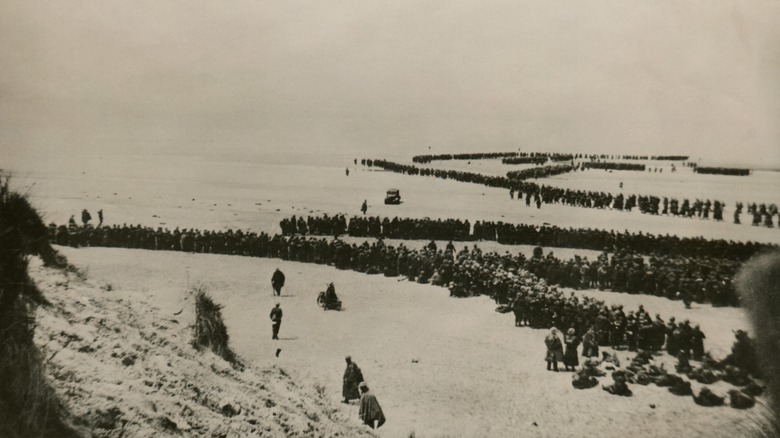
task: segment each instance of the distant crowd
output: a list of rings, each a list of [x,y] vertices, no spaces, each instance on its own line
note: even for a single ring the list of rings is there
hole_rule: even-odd
[[[522,200],[524,196],[526,206],[535,205],[538,209],[544,204],[558,204],[586,208],[610,209],[630,212],[636,207],[641,213],[656,215],[669,215],[677,217],[723,220],[723,211],[725,204],[719,200],[697,199],[692,202],[686,198],[681,201],[675,198],[648,195],[628,195],[586,190],[577,190],[548,186],[524,180],[528,178],[541,178],[575,170],[576,166],[551,166],[527,169],[510,173],[513,177],[505,177],[453,170],[422,168],[416,166],[396,163],[385,160],[375,160],[365,159],[361,162],[368,167],[378,167],[388,171],[410,175],[428,176],[484,185],[491,187],[509,189],[511,199]],[[764,208],[754,213],[753,224],[774,227],[774,217],[778,215],[776,206],[764,204]],[[734,223],[741,223],[739,203],[734,211]]]
[[[637,155],[565,153],[533,152],[495,152],[491,153],[473,153],[451,154],[419,155],[413,157],[412,161],[416,163],[427,163],[436,160],[465,160],[494,159],[501,158],[505,159],[520,158],[528,158],[543,159],[542,163],[548,160],[555,161],[571,161],[576,159],[587,160],[640,160],[687,161],[690,156],[665,155],[655,156]]]
[[[715,167],[711,167],[693,166],[694,172],[702,174],[718,174],[722,175],[743,176],[750,176],[750,169],[734,168]]]
[[[513,181],[518,181],[527,179],[542,178],[553,176],[574,171],[579,169],[579,166],[567,165],[554,165],[550,166],[545,166],[519,170],[507,172],[507,178]]]
[[[521,164],[533,164],[540,165],[545,163],[548,161],[546,157],[509,157],[502,159],[502,164],[516,165]]]
[[[604,162],[584,162],[581,166],[585,169],[591,168],[594,169],[612,170],[631,171],[645,171],[646,167],[644,164],[628,163]]]

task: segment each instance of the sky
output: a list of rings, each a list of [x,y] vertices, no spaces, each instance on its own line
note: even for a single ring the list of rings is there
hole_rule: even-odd
[[[2,0],[0,12],[0,156],[117,151],[129,154],[172,153],[203,150],[236,155],[294,152],[335,151],[378,157],[387,152],[407,154],[522,150],[531,151],[689,155],[715,162],[780,165],[780,2],[773,0],[656,0],[368,1],[234,1],[229,3],[192,0],[84,1]]]

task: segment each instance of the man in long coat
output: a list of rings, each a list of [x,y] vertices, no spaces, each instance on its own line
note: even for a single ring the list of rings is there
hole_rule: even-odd
[[[360,388],[361,394],[359,417],[363,423],[374,429],[382,426],[387,421],[380,406],[375,396],[370,392],[365,382],[360,382]]]
[[[558,366],[557,362],[563,360],[563,347],[561,339],[557,336],[557,329],[553,327],[550,332],[550,333],[545,339],[545,344],[547,348],[546,358],[547,364],[547,370],[551,370],[551,365],[553,371],[558,372]]]
[[[363,376],[361,371],[357,364],[352,361],[350,355],[345,358],[347,364],[343,378],[343,385],[342,394],[344,398],[343,403],[348,403],[351,399],[360,399],[359,385],[363,380]]]
[[[281,290],[285,283],[285,277],[283,273],[277,268],[272,276],[272,285],[273,291],[275,296],[281,296]]]

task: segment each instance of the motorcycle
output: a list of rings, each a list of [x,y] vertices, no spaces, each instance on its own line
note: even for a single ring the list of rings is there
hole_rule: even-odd
[[[317,304],[325,310],[335,310],[340,311],[342,307],[342,302],[336,298],[335,292],[335,288],[331,282],[328,286],[326,291],[321,291],[318,295],[317,300]],[[326,298],[330,293],[334,298],[329,303]]]

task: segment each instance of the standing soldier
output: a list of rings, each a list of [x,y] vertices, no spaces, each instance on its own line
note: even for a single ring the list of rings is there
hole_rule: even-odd
[[[285,276],[282,271],[277,268],[272,276],[272,285],[273,291],[275,296],[280,296],[282,288],[285,283]]]
[[[361,210],[364,216],[366,213],[368,208],[367,204],[367,200],[364,200],[363,204],[362,202]]]
[[[85,209],[83,209],[81,214],[81,218],[84,225],[85,227],[91,219],[91,216],[89,212]]]
[[[275,307],[271,310],[270,314],[270,318],[272,322],[272,340],[278,340],[278,334],[282,320],[283,313],[280,307],[280,303],[276,303]]]
[[[347,356],[345,360],[347,364],[343,377],[343,385],[342,394],[344,398],[343,403],[349,403],[350,400],[360,398],[359,385],[363,380],[363,376],[359,366],[351,360],[351,356]]]
[[[101,208],[98,212],[99,223],[98,227],[102,226],[103,222],[103,211]]]
[[[362,422],[373,429],[380,427],[387,421],[380,406],[375,396],[370,392],[366,382],[360,382],[359,387],[361,392],[359,416]]]
[[[547,348],[546,358],[547,364],[547,370],[550,371],[552,366],[552,371],[558,372],[558,361],[563,361],[563,346],[561,340],[557,335],[557,330],[554,326],[550,332],[550,333],[545,339],[545,344]]]

